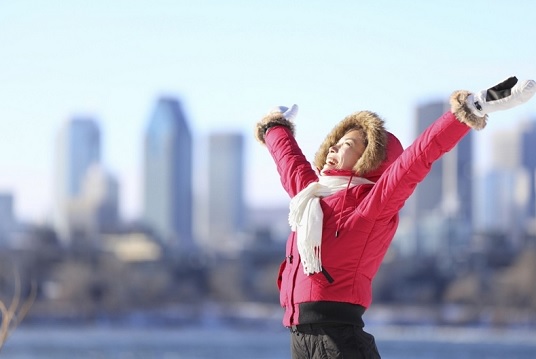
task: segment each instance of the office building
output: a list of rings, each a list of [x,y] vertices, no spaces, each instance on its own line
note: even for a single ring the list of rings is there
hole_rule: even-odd
[[[100,150],[101,144],[100,131],[97,123],[93,118],[83,117],[75,117],[68,121],[61,127],[56,140],[55,157],[55,171],[54,182],[55,186],[54,197],[54,226],[61,241],[67,245],[71,243],[73,239],[73,233],[70,228],[69,221],[69,212],[70,202],[81,195],[83,182],[88,170],[91,166],[100,162]]]
[[[412,218],[413,230],[413,235],[408,237],[414,241],[413,245],[405,244],[405,247],[414,247],[414,254],[427,256],[442,253],[454,253],[460,248],[466,246],[470,242],[473,223],[473,177],[472,160],[473,148],[472,139],[473,135],[471,130],[453,149],[435,162],[426,178],[418,185],[407,205],[406,213]],[[449,109],[449,104],[442,102],[431,102],[417,107],[417,136],[427,129],[431,124]]]
[[[521,136],[520,141],[521,149],[520,147],[521,157],[520,159],[521,165],[528,175],[528,187],[527,210],[527,217],[533,220],[536,219],[536,155],[535,157],[536,149],[536,121],[533,120],[523,123],[520,136]]]
[[[15,229],[16,223],[14,212],[14,198],[12,193],[8,192],[0,193],[0,246],[8,245],[9,243],[11,232]]]
[[[144,153],[144,221],[154,232],[157,237],[164,245],[183,251],[187,251],[193,248],[192,221],[192,137],[181,104],[176,98],[162,97],[157,102],[151,114],[145,136]]]
[[[536,218],[536,200],[535,189],[536,161],[533,154],[536,149],[536,122],[532,121],[521,122],[517,128],[499,131],[493,134],[491,144],[491,167],[484,175],[483,185],[479,194],[479,214],[478,227],[480,231],[506,235],[511,244],[517,247],[522,246],[526,232],[534,231]]]
[[[244,228],[245,217],[244,200],[244,140],[242,134],[234,133],[220,133],[210,135],[209,141],[208,188],[208,221],[210,241],[209,246],[216,250],[239,250],[243,245],[240,235]]]

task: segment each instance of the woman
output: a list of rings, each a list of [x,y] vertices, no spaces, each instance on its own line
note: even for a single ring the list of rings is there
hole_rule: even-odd
[[[380,358],[373,336],[365,332],[362,316],[371,303],[371,283],[394,236],[398,225],[400,210],[417,185],[429,173],[432,163],[452,148],[472,129],[478,130],[485,127],[488,113],[511,108],[529,100],[536,90],[536,83],[531,80],[518,83],[517,78],[512,77],[497,85],[475,94],[465,91],[454,92],[450,99],[451,109],[438,119],[405,150],[396,137],[385,129],[383,120],[373,112],[363,111],[352,114],[344,119],[329,133],[316,154],[314,162],[315,171],[302,153],[294,137],[294,125],[291,120],[296,116],[298,106],[280,107],[265,116],[256,126],[256,138],[267,147],[275,162],[284,188],[291,197],[289,219],[292,230],[286,245],[286,259],[281,265],[278,280],[281,304],[285,310],[283,324],[291,329],[291,346],[292,358]]]

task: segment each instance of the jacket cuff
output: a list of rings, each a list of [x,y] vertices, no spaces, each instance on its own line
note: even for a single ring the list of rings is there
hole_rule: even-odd
[[[261,144],[265,144],[265,137],[266,133],[271,127],[278,126],[284,126],[290,129],[293,135],[295,134],[295,127],[293,123],[285,118],[282,113],[271,113],[266,115],[262,120],[258,122],[255,128],[255,134],[254,132],[255,137]]]
[[[480,130],[484,128],[487,124],[488,116],[480,117],[476,115],[471,111],[466,102],[468,97],[471,93],[467,91],[456,91],[451,95],[450,99],[451,111],[456,117],[459,121],[463,123],[476,130]]]

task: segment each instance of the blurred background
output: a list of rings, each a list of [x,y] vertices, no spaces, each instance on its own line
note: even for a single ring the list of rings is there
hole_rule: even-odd
[[[344,116],[359,110],[375,110],[406,147],[448,107],[448,99],[453,90],[483,90],[514,74],[521,79],[536,78],[535,3],[519,0],[507,2],[415,1],[410,4],[388,0],[351,2],[295,1],[106,1],[0,0],[0,298],[8,306],[19,293],[23,300],[36,295],[30,310],[1,353],[8,358],[54,357],[107,358],[288,358],[288,332],[280,325],[282,315],[275,281],[288,233],[288,199],[279,182],[276,168],[266,150],[253,139],[253,125],[274,106],[298,104],[297,140],[310,160],[325,136]],[[491,115],[486,130],[472,132],[451,152],[438,161],[402,211],[400,227],[374,284],[374,303],[364,318],[386,358],[444,358],[446,346],[455,357],[533,358],[536,350],[536,107],[535,99],[519,108]]]

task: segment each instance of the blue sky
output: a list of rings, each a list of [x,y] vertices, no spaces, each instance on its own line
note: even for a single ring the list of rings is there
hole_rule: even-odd
[[[446,98],[456,89],[479,90],[488,87],[511,75],[524,79],[536,77],[535,2],[518,0],[506,2],[474,1],[321,1],[315,0],[227,1],[205,0],[195,1],[5,0],[0,2],[0,143],[0,191],[13,191],[16,197],[16,214],[23,219],[44,220],[52,207],[53,151],[56,133],[63,122],[75,115],[92,115],[99,121],[103,136],[103,164],[121,181],[122,213],[127,217],[136,217],[141,207],[141,182],[143,133],[156,98],[161,95],[177,96],[182,100],[195,140],[196,183],[203,183],[206,137],[210,132],[241,131],[247,136],[246,200],[253,205],[283,205],[288,200],[280,187],[273,163],[264,148],[256,143],[251,135],[254,124],[273,106],[297,103],[301,108],[296,120],[298,140],[310,160],[325,135],[340,119],[357,110],[373,110],[386,119],[388,129],[397,134],[407,147],[414,138],[414,110],[417,103]],[[485,162],[489,135],[536,114],[536,99],[520,108],[491,116],[489,127],[477,135],[479,166]]]

